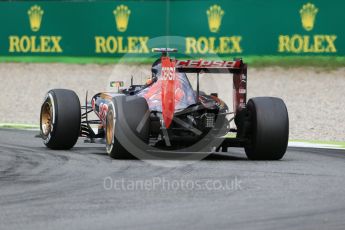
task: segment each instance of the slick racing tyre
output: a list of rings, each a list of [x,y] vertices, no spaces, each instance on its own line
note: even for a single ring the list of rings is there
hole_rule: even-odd
[[[250,118],[250,130],[249,134],[250,144],[245,145],[245,151],[248,158],[254,160],[279,160],[284,156],[287,147],[289,134],[289,122],[287,109],[282,99],[271,97],[257,97],[249,100],[247,106]]]
[[[77,141],[80,133],[81,117],[80,101],[76,93],[70,90],[62,89],[53,89],[48,92],[41,107],[40,120],[40,130],[41,136],[45,145],[49,148],[54,149],[69,149],[73,147]]]
[[[147,143],[149,138],[149,124],[148,113],[149,109],[146,101],[144,98],[136,96],[118,96],[113,98],[111,103],[108,106],[108,110],[106,118],[106,131],[105,129],[106,137],[106,150],[109,155],[113,158],[120,159],[132,158],[133,156],[128,149],[129,149],[130,145],[134,145],[136,144],[132,135],[135,135],[136,138],[142,142]]]

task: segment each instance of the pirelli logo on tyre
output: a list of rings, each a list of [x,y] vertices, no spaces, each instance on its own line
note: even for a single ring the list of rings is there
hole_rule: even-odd
[[[54,35],[38,35],[44,23],[44,18],[43,18],[45,14],[44,10],[41,6],[37,5],[33,5],[27,10],[28,20],[28,25],[30,26],[31,34],[21,35],[10,35],[8,38],[9,45],[8,46],[8,51],[11,53],[62,53],[63,51],[61,44],[62,36]]]
[[[300,17],[301,26],[306,32],[306,34],[279,35],[278,40],[278,52],[282,53],[337,53],[336,43],[337,35],[333,34],[315,34],[311,31],[317,26],[317,17],[322,11],[317,6],[312,3],[303,4],[298,12]],[[296,14],[297,17],[297,11]]]

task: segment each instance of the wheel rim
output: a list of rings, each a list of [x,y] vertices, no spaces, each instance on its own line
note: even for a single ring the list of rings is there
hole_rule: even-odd
[[[52,105],[49,98],[47,101],[45,101],[42,107],[41,118],[41,127],[42,133],[46,136],[52,131],[53,127],[53,121],[52,123],[53,117],[53,110]]]
[[[110,153],[112,150],[114,142],[115,128],[115,119],[114,112],[113,110],[109,110],[107,114],[106,125],[106,148],[108,153]]]

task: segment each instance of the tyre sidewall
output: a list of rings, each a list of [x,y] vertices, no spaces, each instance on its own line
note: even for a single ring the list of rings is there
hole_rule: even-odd
[[[288,113],[285,104],[281,99],[272,97],[260,97],[250,99],[247,105],[247,109],[249,110],[251,118],[251,144],[247,145],[245,149],[248,158],[258,160],[280,160],[285,154],[288,142],[289,130]]]

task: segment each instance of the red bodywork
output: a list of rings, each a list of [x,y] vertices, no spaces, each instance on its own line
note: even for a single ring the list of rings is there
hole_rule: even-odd
[[[162,66],[162,89],[161,93],[162,109],[162,114],[164,123],[167,129],[168,128],[169,128],[172,122],[175,110],[175,83],[176,79],[175,72],[175,61],[171,61],[169,57],[163,57],[161,58]]]

